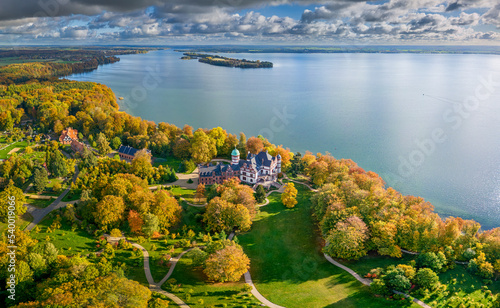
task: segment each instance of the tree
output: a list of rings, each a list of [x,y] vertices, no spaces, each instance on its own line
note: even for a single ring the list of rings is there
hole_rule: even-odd
[[[151,162],[151,154],[149,153],[144,149],[139,151],[135,154],[135,155],[131,163],[131,169],[132,173],[139,177],[143,179],[147,179],[151,176],[153,172],[153,168]]]
[[[52,176],[56,178],[58,177],[62,177],[66,176],[69,172],[66,162],[64,158],[64,157],[59,150],[55,150],[50,157],[49,165],[49,169],[50,171]]]
[[[262,139],[261,139],[257,137],[251,137],[247,140],[246,145],[246,151],[249,152],[253,154],[257,154],[264,150],[264,145]]]
[[[434,290],[437,286],[439,281],[439,277],[438,276],[432,269],[428,268],[422,268],[420,269],[419,269],[415,277],[415,284],[420,287],[425,289]]]
[[[43,167],[39,168],[36,168],[34,172],[33,185],[36,192],[39,193],[43,192],[47,185],[49,181],[48,179],[48,175],[47,170]]]
[[[110,228],[118,225],[122,218],[125,210],[124,200],[120,197],[110,195],[106,195],[102,200],[97,203],[96,208],[94,215],[95,221],[104,231]]]
[[[127,219],[129,224],[130,230],[132,233],[136,233],[136,234],[142,231],[142,227],[144,223],[140,216],[136,211],[132,210],[130,210],[128,215],[128,219]]]
[[[211,161],[211,159],[217,155],[216,143],[214,139],[209,138],[206,134],[201,128],[195,131],[192,141],[191,139],[191,155],[193,159],[196,163],[202,163]]]
[[[265,201],[266,197],[266,192],[263,186],[262,185],[258,185],[256,189],[255,196],[256,201],[259,203],[263,203]]]
[[[324,249],[325,253],[335,258],[340,258],[350,260],[354,259],[355,260],[366,255],[367,251],[365,243],[368,238],[368,229],[365,223],[356,215],[336,224],[335,228],[331,229],[327,237],[326,238],[327,244]]]
[[[88,147],[84,147],[83,152],[81,153],[83,164],[83,166],[88,168],[97,166],[98,160],[96,156],[94,154]]]
[[[206,208],[206,212],[203,216],[203,219],[209,229],[215,232],[225,231],[226,232],[230,232],[236,229],[243,231],[249,230],[252,223],[248,209],[244,206],[240,204],[233,204],[219,197],[216,197],[210,201]]]
[[[115,150],[117,150],[120,146],[122,143],[122,141],[120,137],[117,136],[115,137],[111,140],[111,148]]]
[[[204,272],[211,281],[226,282],[234,282],[239,280],[244,273],[248,271],[250,261],[239,245],[235,244],[233,245],[229,245],[222,249],[210,255],[206,261],[206,267]]]
[[[416,266],[420,268],[425,267],[429,268],[437,272],[441,271],[446,264],[446,258],[442,252],[440,252],[437,254],[433,252],[427,252],[425,253],[419,254],[416,259]]]
[[[111,152],[111,148],[105,134],[101,133],[99,133],[96,141],[97,149],[101,155],[105,155]]]
[[[400,247],[396,245],[395,239],[397,231],[397,227],[391,222],[377,221],[372,223],[371,232],[371,240],[373,244],[377,250],[379,254],[383,255],[387,255],[393,257],[401,257],[402,253]]]
[[[389,270],[386,274],[382,276],[382,279],[387,287],[391,290],[395,290],[401,292],[406,292],[410,289],[411,285],[410,281],[405,275],[405,271],[399,268],[394,268],[396,269]]]
[[[205,197],[205,185],[201,183],[197,186],[195,197],[195,199],[199,201],[203,198]]]
[[[285,188],[284,191],[281,196],[281,200],[283,204],[284,205],[288,208],[293,208],[297,203],[296,197],[298,192],[293,183],[289,182],[290,183],[285,184]]]
[[[151,237],[154,233],[159,231],[159,220],[157,216],[153,214],[149,213],[147,213],[144,218],[144,225],[142,226],[142,230],[146,236]]]
[[[238,149],[240,153],[244,153],[245,156],[243,157],[246,157],[246,145],[247,139],[244,133],[242,131],[239,136],[239,140],[238,142],[237,149]]]
[[[0,192],[0,221],[7,223],[9,219],[9,212],[13,212],[19,216],[23,215],[27,209],[24,205],[26,201],[23,191],[19,188],[14,185],[12,180],[5,189],[4,191]]]
[[[256,202],[254,192],[251,187],[245,185],[240,182],[239,178],[235,177],[228,180],[224,181],[224,183],[218,187],[217,191],[222,199],[234,204],[241,204],[247,208],[252,219],[258,212],[258,207],[256,206]]]
[[[200,266],[204,265],[206,260],[208,257],[208,256],[207,252],[204,251],[197,247],[196,247],[189,252],[188,257],[192,259],[192,262],[193,266]]]
[[[155,191],[153,203],[151,205],[151,213],[155,214],[159,219],[159,224],[160,228],[165,230],[175,225],[179,222],[181,218],[182,208],[179,204],[177,200],[167,192],[163,190],[160,190],[156,192]]]
[[[189,141],[184,138],[178,138],[175,143],[173,147],[173,153],[175,157],[182,159],[189,159],[191,155],[191,145]]]

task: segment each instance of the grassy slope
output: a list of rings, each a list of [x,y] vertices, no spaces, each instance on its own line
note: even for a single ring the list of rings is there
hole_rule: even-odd
[[[320,237],[315,231],[315,224],[311,215],[308,201],[311,194],[301,185],[296,185],[299,191],[298,204],[294,209],[285,209],[281,203],[279,194],[271,194],[269,198],[271,203],[261,209],[261,214],[254,223],[250,232],[239,236],[240,242],[251,260],[251,272],[253,280],[261,294],[273,302],[288,308],[299,307],[394,307],[416,306],[407,302],[390,302],[374,296],[369,292],[369,288],[364,286],[344,271],[327,262],[320,250]]]

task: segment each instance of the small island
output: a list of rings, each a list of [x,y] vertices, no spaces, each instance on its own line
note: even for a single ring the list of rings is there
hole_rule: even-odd
[[[273,62],[263,61],[259,60],[255,61],[244,59],[235,59],[216,55],[202,54],[195,53],[191,52],[186,52],[181,59],[185,60],[198,59],[199,62],[205,63],[218,66],[222,66],[244,68],[273,68]]]

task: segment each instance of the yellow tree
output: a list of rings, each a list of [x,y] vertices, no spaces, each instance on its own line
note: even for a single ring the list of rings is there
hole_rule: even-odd
[[[208,162],[217,155],[216,142],[208,136],[202,129],[198,129],[194,134],[191,143],[191,153],[193,160],[197,163]]]
[[[248,271],[250,261],[240,246],[235,244],[236,245],[229,245],[222,249],[210,255],[206,261],[206,267],[204,272],[211,281],[226,282],[233,282],[238,281],[245,272]]]
[[[153,171],[153,168],[151,162],[151,154],[144,149],[140,151],[139,151],[135,154],[134,158],[131,163],[132,171],[135,175],[143,179],[148,179],[151,175]]]
[[[281,196],[281,200],[283,204],[284,205],[288,208],[293,208],[297,203],[296,197],[298,192],[293,183],[289,183],[285,184],[285,188],[284,191]]]
[[[219,232],[223,231],[230,232],[236,229],[243,231],[249,230],[252,223],[248,209],[244,206],[240,204],[234,204],[220,198],[220,197],[216,197],[210,201],[206,208],[203,220],[212,231]]]
[[[105,230],[117,225],[122,218],[125,210],[124,200],[120,197],[110,195],[106,195],[102,200],[97,203],[96,208],[94,215],[95,220],[100,227]]]
[[[178,203],[176,199],[167,192],[163,190],[160,190],[154,193],[154,200],[151,206],[151,213],[155,214],[159,218],[160,228],[167,229],[179,222],[181,218],[182,208]]]

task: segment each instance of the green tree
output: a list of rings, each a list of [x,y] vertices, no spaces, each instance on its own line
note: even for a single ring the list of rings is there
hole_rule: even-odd
[[[437,272],[441,271],[446,264],[446,258],[442,252],[440,252],[437,254],[433,252],[427,252],[419,255],[416,259],[416,266],[420,268],[422,267],[426,267],[432,269],[432,270]]]
[[[192,259],[192,262],[193,266],[200,266],[204,265],[206,260],[208,257],[208,253],[196,247],[190,251],[188,257]]]
[[[266,197],[266,192],[263,186],[262,185],[258,185],[256,189],[255,196],[256,201],[259,203],[263,203],[265,201]]]
[[[410,289],[411,285],[410,281],[405,275],[404,269],[396,268],[395,269],[389,270],[386,274],[382,276],[382,279],[387,287],[391,290],[394,290],[402,292],[406,292]]]
[[[439,277],[438,276],[432,269],[428,268],[422,268],[417,271],[415,278],[415,284],[420,287],[425,289],[434,290],[437,286],[439,281]]]
[[[101,133],[99,133],[97,137],[96,144],[97,149],[101,155],[105,155],[111,152],[111,148],[105,134]]]
[[[111,148],[115,150],[117,150],[120,146],[122,143],[122,141],[120,137],[117,136],[115,137],[111,140]]]
[[[43,192],[49,182],[47,170],[43,167],[39,168],[36,168],[34,172],[33,185],[36,192],[39,193]]]
[[[149,213],[147,213],[144,217],[144,223],[142,227],[142,230],[146,236],[151,237],[154,233],[159,231],[159,219],[156,215]]]
[[[50,157],[49,165],[49,169],[51,173],[51,176],[56,178],[58,177],[62,177],[66,176],[69,172],[66,161],[63,155],[59,150],[55,150]]]

